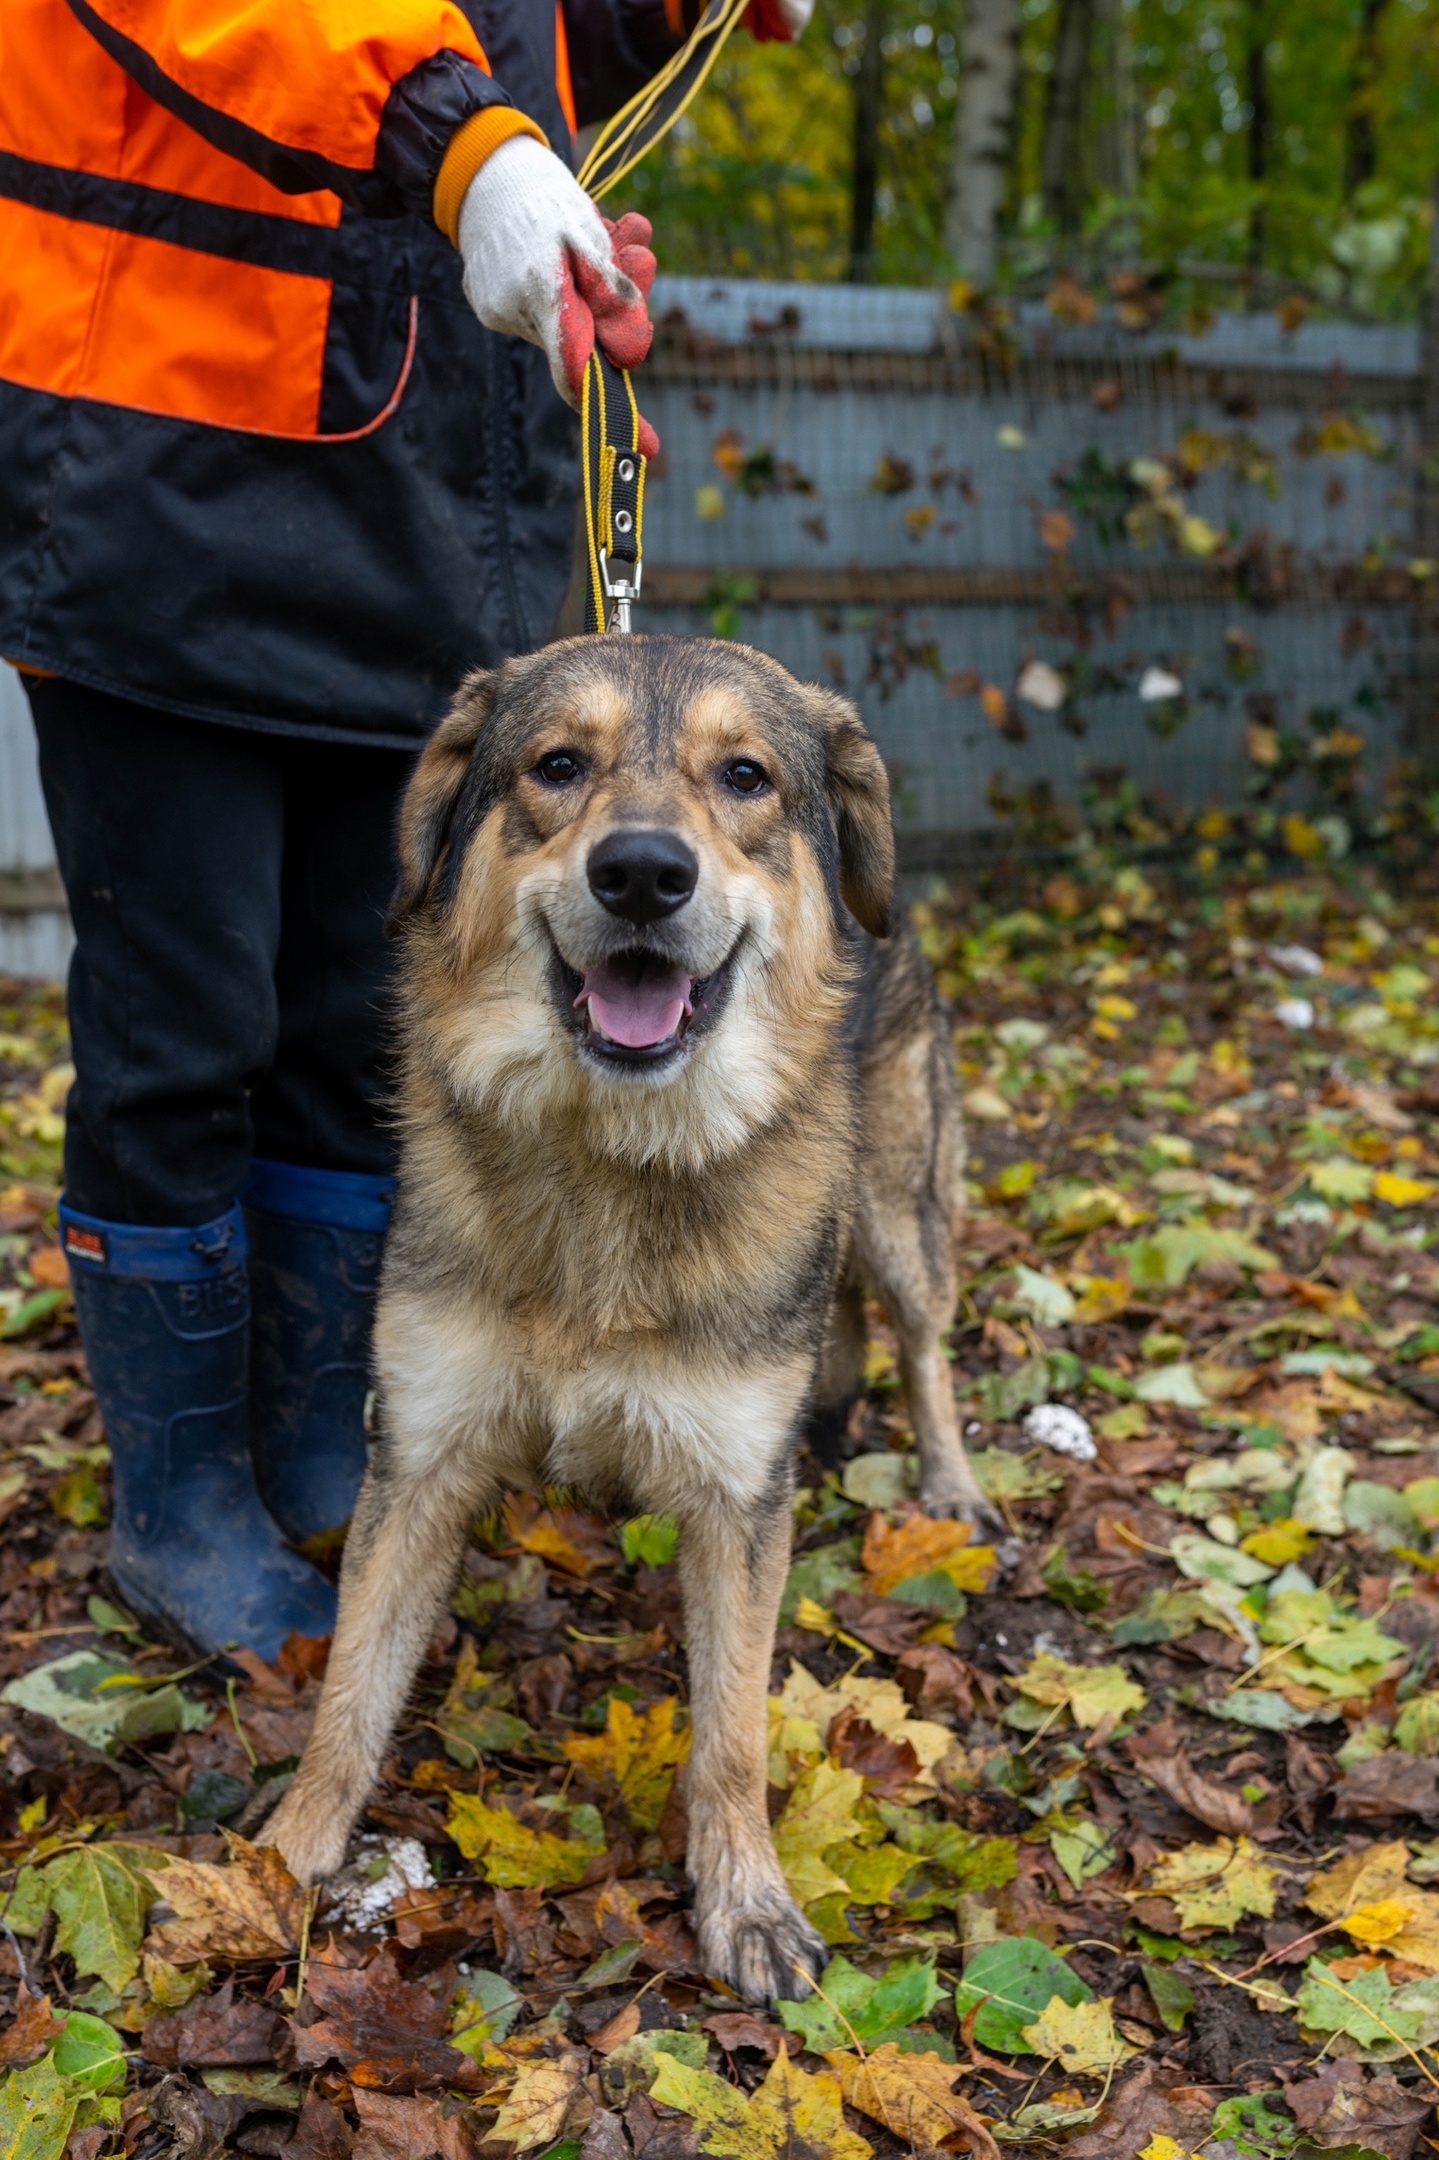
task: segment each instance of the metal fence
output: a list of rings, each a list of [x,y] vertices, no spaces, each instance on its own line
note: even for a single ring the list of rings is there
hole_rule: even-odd
[[[643,629],[737,635],[857,699],[893,771],[903,859],[913,868],[945,867],[1013,832],[1026,804],[1074,802],[1118,776],[1177,807],[1237,801],[1271,754],[1299,764],[1290,792],[1320,810],[1369,789],[1426,728],[1438,671],[1433,579],[1420,540],[1427,461],[1422,343],[1418,330],[1221,316],[1204,335],[1124,328],[1118,308],[1066,323],[1035,303],[1004,317],[954,316],[938,293],[666,278],[655,289],[659,333],[640,390],[664,446],[648,492]],[[0,972],[55,972],[66,940],[23,698],[0,674]]]

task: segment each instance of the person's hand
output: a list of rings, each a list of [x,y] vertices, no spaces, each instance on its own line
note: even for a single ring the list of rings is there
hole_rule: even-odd
[[[458,246],[464,265],[464,290],[476,314],[489,329],[525,339],[545,350],[557,390],[570,405],[578,407],[585,370],[596,343],[615,366],[633,368],[647,355],[654,334],[646,303],[656,272],[649,221],[631,212],[615,223],[604,218],[559,157],[531,136],[514,136],[500,145],[481,167],[465,193],[458,222]],[[658,440],[649,424],[641,419],[639,448],[646,457],[658,454]]]
[[[757,42],[793,42],[802,35],[812,17],[814,0],[753,0],[744,20]]]

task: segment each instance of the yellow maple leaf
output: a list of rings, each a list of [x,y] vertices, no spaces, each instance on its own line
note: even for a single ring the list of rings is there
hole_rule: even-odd
[[[836,2074],[846,2102],[916,2148],[934,2148],[962,2131],[986,2129],[966,2099],[950,2089],[963,2072],[960,2066],[943,2062],[936,2053],[905,2053],[892,2041],[862,2057],[848,2051],[827,2052],[825,2058]]]
[[[692,1743],[692,1727],[677,1722],[679,1704],[670,1697],[638,1710],[616,1695],[609,1696],[606,1732],[595,1736],[573,1736],[564,1741],[564,1751],[571,1762],[597,1780],[614,1784],[618,1789],[631,1825],[648,1833],[658,1829],[678,1767],[688,1759]]]
[[[1055,1994],[1037,2020],[1021,2029],[1023,2038],[1032,2051],[1074,2075],[1105,2076],[1138,2051],[1115,2031],[1111,2002],[1100,1998],[1071,2005]]]
[[[465,1858],[481,1863],[487,1881],[499,1887],[556,1887],[578,1883],[585,1874],[593,1855],[587,1845],[528,1827],[505,1807],[491,1808],[477,1795],[451,1793],[447,1831]]]
[[[656,2053],[657,2072],[649,2094],[654,2101],[687,2114],[694,2123],[702,2151],[723,2160],[786,2160],[787,2155],[806,2154],[809,2160],[870,2160],[872,2148],[844,2123],[842,2086],[828,2073],[805,2074],[781,2050],[757,2091],[749,2097],[710,2071],[688,2067],[668,2054]]]
[[[1270,1566],[1280,1568],[1298,1560],[1311,1549],[1315,1541],[1315,1533],[1306,1526],[1290,1518],[1281,1518],[1244,1537],[1240,1549]]]
[[[1409,1856],[1407,1844],[1400,1839],[1375,1844],[1313,1875],[1305,1889],[1305,1904],[1323,1919],[1333,1919],[1387,1899],[1404,1889]]]
[[[1129,1679],[1122,1665],[1076,1666],[1047,1652],[1040,1652],[1014,1684],[1032,1702],[1068,1709],[1076,1724],[1087,1729],[1097,1727],[1111,1712],[1116,1720],[1145,1706],[1145,1692]]]
[[[1433,1198],[1439,1191],[1439,1186],[1432,1181],[1408,1177],[1400,1173],[1381,1171],[1375,1176],[1373,1189],[1375,1198],[1392,1207],[1401,1208],[1416,1205]]]
[[[1163,2133],[1156,2133],[1140,2154],[1138,2160],[1186,2160],[1186,2148],[1177,2141]]]
[[[1075,1312],[1074,1321],[1078,1324],[1097,1324],[1115,1318],[1127,1308],[1134,1293],[1127,1277],[1109,1278],[1092,1275],[1088,1280]]]
[[[1388,1943],[1408,1927],[1413,1917],[1410,1905],[1397,1899],[1389,1898],[1361,1908],[1345,1917],[1342,1922],[1344,1928],[1355,1940],[1372,1947]]]
[[[1153,1889],[1174,1899],[1183,1930],[1233,1927],[1247,1912],[1270,1918],[1275,1910],[1277,1872],[1265,1862],[1248,1837],[1221,1838],[1212,1845],[1190,1844],[1165,1857],[1154,1867],[1150,1879]]]
[[[855,1839],[861,1827],[854,1811],[863,1792],[863,1776],[825,1759],[802,1774],[773,1830],[776,1853],[793,1895],[802,1907],[828,1896],[848,1894],[848,1884],[822,1858],[826,1849]]]

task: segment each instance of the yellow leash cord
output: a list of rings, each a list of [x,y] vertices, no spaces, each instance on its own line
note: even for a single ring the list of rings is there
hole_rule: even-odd
[[[641,587],[643,509],[646,461],[639,451],[639,412],[628,370],[616,367],[596,348],[586,368],[581,401],[583,481],[587,540],[586,631],[629,633],[632,609]],[[729,37],[750,6],[750,0],[710,0],[688,40],[659,73],[601,129],[576,177],[597,202],[627,176],[683,115],[703,87]]]

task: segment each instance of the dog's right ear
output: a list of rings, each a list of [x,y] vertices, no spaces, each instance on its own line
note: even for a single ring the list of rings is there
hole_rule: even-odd
[[[387,932],[394,933],[426,899],[449,840],[455,811],[473,759],[474,749],[494,702],[496,675],[479,670],[466,679],[451,710],[424,749],[402,801],[399,830],[400,881],[386,922]]]

